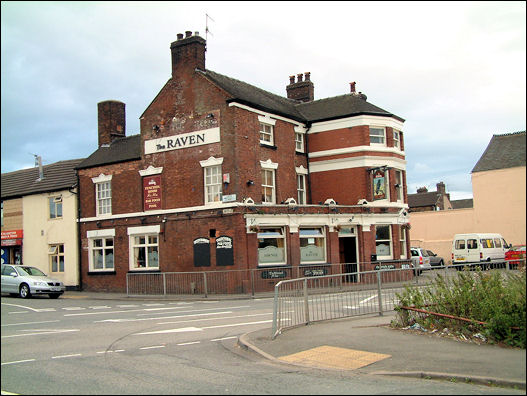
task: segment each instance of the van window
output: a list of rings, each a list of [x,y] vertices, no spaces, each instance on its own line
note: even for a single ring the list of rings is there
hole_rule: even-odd
[[[477,249],[478,245],[477,244],[477,240],[475,239],[469,239],[467,242],[467,248],[470,249]]]
[[[500,248],[502,247],[501,240],[498,238],[494,238],[494,243],[496,248]]]
[[[456,240],[455,243],[455,249],[465,249],[465,240]]]
[[[482,245],[483,248],[494,248],[494,244],[492,239],[480,239],[480,241]]]

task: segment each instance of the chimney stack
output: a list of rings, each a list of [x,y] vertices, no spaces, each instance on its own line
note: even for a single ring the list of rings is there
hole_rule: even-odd
[[[126,136],[125,127],[125,103],[114,100],[109,100],[98,103],[98,139],[99,147],[111,144],[113,140]]]
[[[357,82],[350,82],[350,91],[351,93],[355,93],[356,91],[356,87],[355,89],[356,83]]]
[[[421,187],[417,189],[417,193],[427,193],[428,191],[426,187]]]
[[[192,35],[192,31],[186,31],[184,38],[182,33],[177,34],[177,41],[171,43],[172,75],[173,79],[179,72],[192,72],[196,69],[205,71],[205,61],[206,41],[196,32],[194,36]]]
[[[445,195],[446,191],[445,185],[442,181],[436,184],[437,190],[437,192],[442,194]]]
[[[290,76],[290,84],[286,86],[287,98],[297,100],[303,102],[309,102],[314,100],[314,85],[310,78],[310,72],[306,72],[303,74],[301,73],[297,74],[297,80],[295,84],[295,75]],[[303,77],[306,79],[303,82]]]

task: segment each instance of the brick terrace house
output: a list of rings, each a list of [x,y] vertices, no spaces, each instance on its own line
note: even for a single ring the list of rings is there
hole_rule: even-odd
[[[437,191],[430,191],[425,187],[418,188],[416,194],[408,194],[408,203],[410,212],[431,211],[453,209],[453,205],[450,199],[450,194],[446,192],[446,188],[443,182],[436,183]]]
[[[144,272],[172,272],[261,269],[261,278],[272,277],[267,270],[285,274],[296,267],[302,277],[315,265],[331,270],[329,264],[346,263],[348,271],[365,271],[375,268],[370,259],[393,260],[406,259],[410,240],[407,227],[406,164],[402,129],[403,119],[368,102],[365,95],[355,91],[355,83],[351,83],[350,93],[314,101],[314,85],[308,72],[291,77],[283,97],[207,69],[205,65],[206,41],[196,33],[187,32],[171,44],[172,75],[140,117],[140,135],[125,136],[125,104],[116,100],[98,103],[98,149],[78,166],[82,281],[84,290],[125,291],[127,273]],[[244,285],[231,285],[235,292]]]

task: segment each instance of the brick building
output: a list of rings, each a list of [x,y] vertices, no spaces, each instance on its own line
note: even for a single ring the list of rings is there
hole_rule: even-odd
[[[172,75],[140,117],[140,135],[126,136],[124,102],[106,101],[98,104],[98,149],[78,167],[80,210],[81,272],[83,289],[124,291],[127,273],[232,270],[257,268],[282,271],[345,263],[348,271],[373,270],[372,254],[380,260],[396,260],[406,257],[410,240],[407,227],[406,166],[402,128],[405,120],[368,102],[365,95],[355,91],[355,83],[351,83],[350,93],[314,101],[314,86],[309,72],[289,77],[286,98],[205,68],[206,41],[196,33],[187,32],[171,44]],[[271,276],[262,270],[261,277]]]

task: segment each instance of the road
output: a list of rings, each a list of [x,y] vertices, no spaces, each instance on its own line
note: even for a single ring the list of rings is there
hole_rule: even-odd
[[[381,393],[408,394],[438,393],[445,394],[502,394],[505,389],[495,389],[463,384],[405,378],[383,377],[294,367],[273,363],[237,346],[237,338],[242,334],[264,328],[271,328],[273,302],[270,298],[237,300],[171,301],[72,299],[63,298],[52,300],[45,297],[37,297],[27,300],[2,296],[1,315],[1,384],[3,394],[265,394],[348,394]]]

